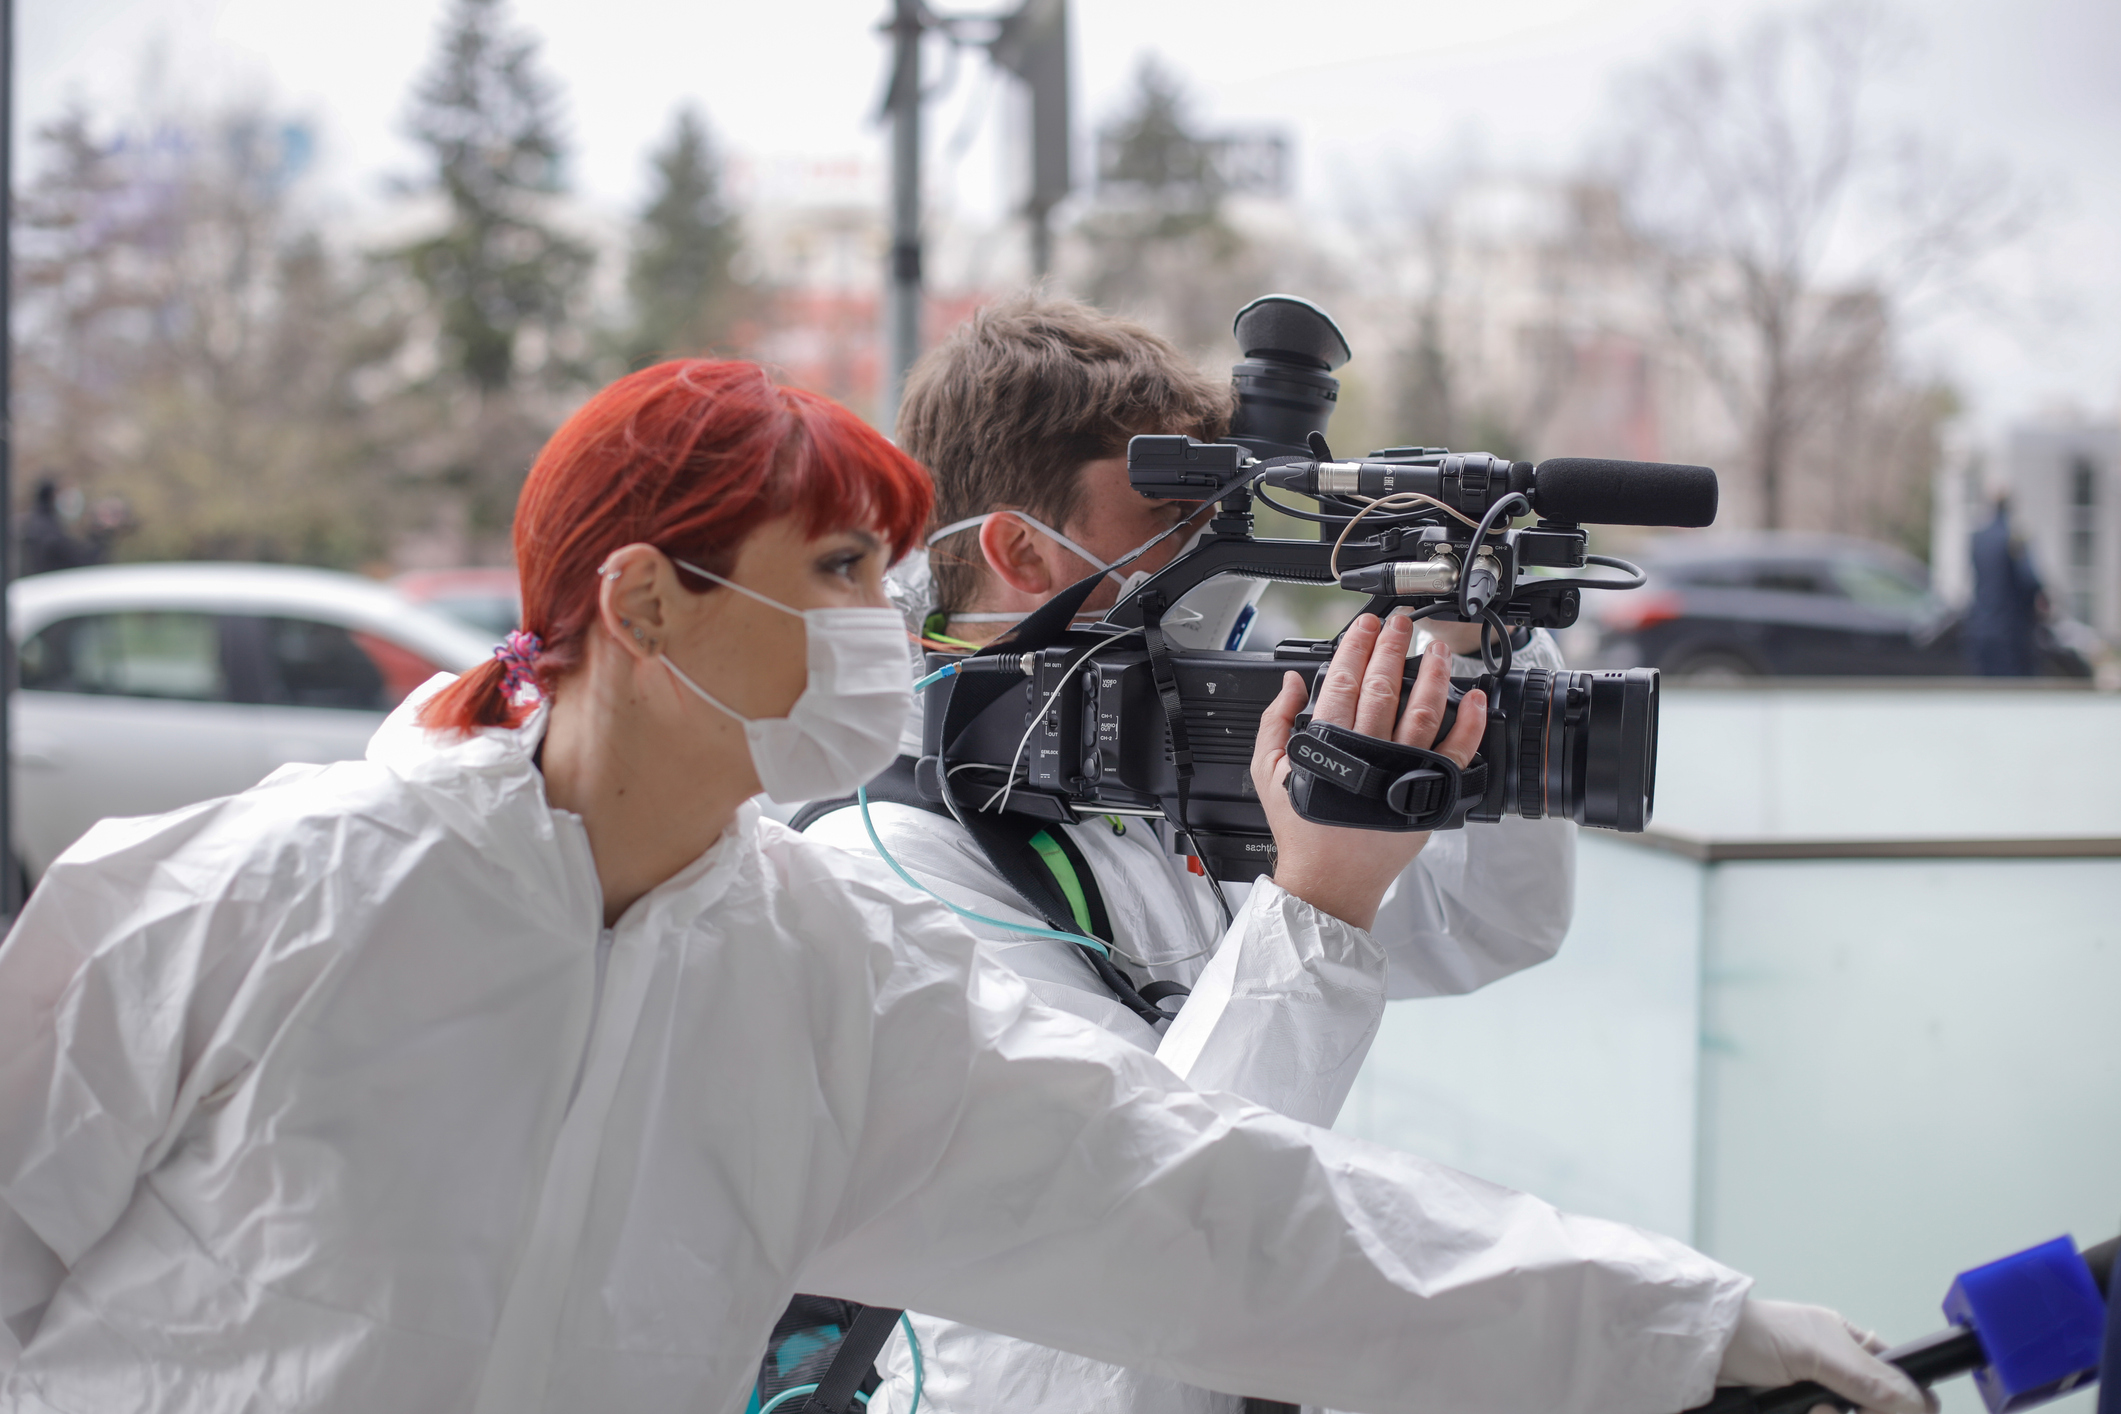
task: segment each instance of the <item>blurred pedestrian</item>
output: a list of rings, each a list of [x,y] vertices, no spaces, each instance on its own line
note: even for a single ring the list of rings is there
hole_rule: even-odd
[[[1966,641],[1972,673],[1983,676],[2028,677],[2038,673],[2037,632],[2049,606],[2024,542],[2011,526],[2009,496],[1997,495],[1991,520],[1972,535],[1971,552],[1974,576],[1974,595],[1967,621]]]
[[[49,476],[38,479],[33,491],[32,507],[23,519],[20,531],[20,574],[25,576],[97,564],[105,559],[107,547],[103,540],[76,536],[69,531],[58,505],[59,491],[55,480]]]

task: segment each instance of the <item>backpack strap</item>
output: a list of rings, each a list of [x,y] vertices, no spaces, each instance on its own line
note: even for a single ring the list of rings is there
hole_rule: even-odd
[[[860,1307],[823,1377],[801,1407],[801,1414],[850,1414],[856,1394],[873,1371],[874,1363],[902,1314],[901,1310],[870,1306]]]
[[[993,814],[971,811],[962,824],[1005,883],[1050,928],[1108,942],[1112,939],[1109,918],[1089,862],[1066,832],[1017,813]],[[866,787],[871,800],[912,806],[951,819],[947,807],[922,795],[918,789],[915,758],[902,755]],[[1145,996],[1107,956],[1086,947],[1080,954],[1119,1003],[1152,1026],[1170,1018]],[[856,804],[854,797],[808,803],[790,820],[791,827],[801,832],[827,814]],[[1174,995],[1167,983],[1160,997]]]
[[[924,797],[918,789],[916,758],[899,754],[886,769],[865,786],[870,801],[906,805],[948,818],[950,813],[941,803]],[[824,816],[858,805],[855,794],[841,797],[807,802],[797,810],[788,822],[791,829],[802,833]]]
[[[1063,831],[1040,829],[1028,841],[1061,891],[1081,931],[1109,943],[1112,939],[1112,931],[1094,875],[1076,843]]]
[[[1105,911],[1100,896],[1093,911],[1089,906],[1095,879],[1072,840],[1062,831],[1048,831],[1043,822],[1016,815],[993,816],[974,812],[963,823],[1001,877],[1047,926],[1057,931],[1097,938],[1095,930],[1079,921],[1046,856],[1031,841],[1040,834],[1069,861],[1071,876],[1082,894],[1091,923]],[[1079,954],[1122,1005],[1152,1026],[1170,1018],[1142,996],[1131,981],[1104,953],[1084,947]]]

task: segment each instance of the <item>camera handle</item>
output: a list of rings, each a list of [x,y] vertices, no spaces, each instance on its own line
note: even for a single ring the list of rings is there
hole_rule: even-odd
[[[1478,755],[1466,769],[1436,751],[1399,744],[1314,720],[1292,736],[1287,749],[1292,769],[1286,784],[1293,806],[1302,818],[1322,824],[1398,832],[1430,831],[1462,822],[1464,812],[1487,794],[1489,767]]]

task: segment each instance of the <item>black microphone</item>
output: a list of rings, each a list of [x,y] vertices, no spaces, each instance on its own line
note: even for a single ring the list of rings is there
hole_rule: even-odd
[[[1266,470],[1263,480],[1309,495],[1381,497],[1410,492],[1434,498],[1471,516],[1479,516],[1512,491],[1524,492],[1539,515],[1560,522],[1700,528],[1714,522],[1718,500],[1717,473],[1704,466],[1579,458],[1554,458],[1534,466],[1477,453],[1444,454],[1417,462],[1359,461],[1337,462],[1294,461]]]
[[[1580,458],[1556,458],[1539,463],[1533,474],[1530,501],[1543,518],[1579,524],[1704,527],[1713,523],[1719,502],[1716,472],[1705,466]]]

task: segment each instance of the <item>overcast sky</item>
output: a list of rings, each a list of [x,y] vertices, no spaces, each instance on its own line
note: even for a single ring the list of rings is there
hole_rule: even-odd
[[[1760,6],[1697,0],[1337,0],[1301,5],[1265,0],[1073,0],[1078,126],[1086,131],[1118,105],[1143,54],[1156,54],[1188,82],[1203,118],[1218,125],[1271,124],[1294,134],[1302,199],[1329,213],[1377,173],[1471,156],[1532,171],[1564,167],[1595,143],[1615,86],[1680,43],[1736,34]],[[2121,404],[2121,4],[2114,0],[1930,0],[1902,11],[1923,42],[1879,93],[1892,118],[1949,138],[1964,155],[2007,161],[2048,199],[2041,233],[1989,273],[2017,313],[2007,325],[1963,315],[1919,330],[1912,357],[1958,382],[1984,427],[2065,404],[2110,417]],[[732,152],[768,165],[778,157],[864,157],[881,176],[883,134],[871,121],[884,66],[881,0],[514,0],[517,20],[542,37],[544,67],[562,86],[578,186],[591,203],[617,213],[637,203],[645,185],[645,154],[681,103],[697,103]],[[319,130],[324,179],[357,210],[377,201],[389,176],[418,170],[401,132],[407,89],[429,53],[443,0],[17,0],[23,130],[78,100],[98,112],[124,111],[150,82],[195,99],[257,94],[309,117]],[[931,123],[940,197],[976,214],[996,202],[995,103],[981,64],[967,63]]]

